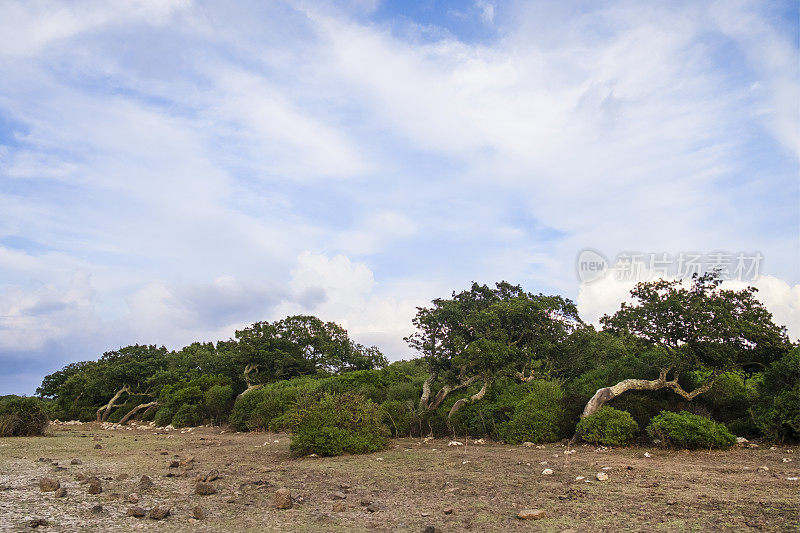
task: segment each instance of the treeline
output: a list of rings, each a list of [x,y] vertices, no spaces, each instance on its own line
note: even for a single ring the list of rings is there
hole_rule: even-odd
[[[493,287],[478,284],[419,309],[414,319],[415,333],[406,340],[420,357],[388,365],[380,350],[355,344],[341,327],[307,316],[290,317],[273,323],[261,322],[237,332],[234,339],[218,343],[194,344],[175,352],[154,346],[132,346],[104,354],[98,361],[75,363],[45,378],[38,391],[53,418],[119,421],[136,418],[179,426],[229,422],[237,430],[292,430],[294,452],[328,454],[379,450],[390,436],[486,437],[511,443],[552,441],[576,436],[597,444],[616,445],[647,438],[689,446],[728,446],[735,435],[775,440],[796,440],[800,432],[800,352],[757,299],[755,289],[723,290],[715,274],[696,277],[690,287],[662,280],[638,284],[631,294],[634,302],[603,318],[601,331],[583,323],[573,302],[565,298],[525,292],[521,287],[501,281]]]

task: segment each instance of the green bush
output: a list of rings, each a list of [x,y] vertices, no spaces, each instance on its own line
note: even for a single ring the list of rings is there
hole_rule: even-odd
[[[763,374],[757,384],[758,395],[751,409],[752,419],[762,435],[774,441],[793,440],[800,438],[800,348],[795,348],[786,355],[772,364]]]
[[[417,426],[418,419],[414,402],[410,400],[390,400],[381,404],[381,410],[383,414],[383,421],[390,430],[393,437],[402,437],[411,436],[413,429]]]
[[[183,404],[176,412],[172,419],[172,425],[177,428],[198,426],[202,423],[202,419],[200,409],[198,405],[188,404]]]
[[[172,423],[172,420],[176,412],[176,410],[170,407],[162,407],[157,411],[155,415],[154,420],[155,425],[159,427],[163,427],[168,425]]]
[[[206,411],[214,422],[219,422],[222,418],[229,410],[232,404],[234,395],[233,388],[229,385],[214,385],[205,392],[205,399],[204,406]]]
[[[305,395],[299,398],[295,406],[287,417],[292,429],[290,449],[294,455],[299,456],[312,454],[323,455],[339,455],[343,453],[361,454],[374,452],[384,448],[388,445],[389,432],[382,422],[382,413],[377,404],[356,393],[348,392],[343,394]]]
[[[609,406],[604,406],[589,417],[581,419],[577,426],[576,430],[582,439],[589,443],[610,446],[623,446],[631,442],[639,430],[639,426],[628,412],[615,409]]]
[[[565,412],[562,404],[563,396],[563,390],[559,382],[538,380],[530,383],[530,391],[515,408],[513,416],[510,421],[501,427],[500,434],[505,441],[511,444],[518,444],[526,441],[533,442],[551,442],[559,439],[563,432],[564,416]]]
[[[0,399],[0,437],[21,436],[32,436],[43,435],[49,423],[47,411],[43,402],[37,398],[29,397],[17,397],[11,396]]]
[[[736,443],[736,438],[727,428],[724,424],[715,422],[709,418],[686,412],[677,413],[668,411],[664,411],[652,419],[650,425],[645,429],[651,438],[660,440],[664,446],[676,448],[696,449],[727,448]]]

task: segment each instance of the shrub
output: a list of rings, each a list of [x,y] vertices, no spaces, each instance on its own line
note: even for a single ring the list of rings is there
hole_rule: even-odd
[[[168,425],[172,423],[172,420],[176,412],[175,408],[167,407],[163,407],[157,411],[154,418],[154,422],[156,426],[163,427]]]
[[[388,443],[389,431],[383,424],[381,419],[383,414],[378,405],[359,394],[349,392],[342,394],[326,394],[321,397],[308,394],[299,398],[295,406],[287,417],[292,429],[290,449],[297,456],[315,453],[319,455],[339,455],[343,453],[370,453],[384,448]]]
[[[677,413],[668,411],[664,411],[652,419],[646,430],[652,439],[660,439],[665,446],[690,449],[707,448],[727,448],[736,443],[736,437],[730,433],[724,424],[715,422],[709,418],[686,412]]]
[[[785,439],[797,440],[800,436],[800,348],[795,348],[787,354],[772,364],[763,374],[757,385],[758,396],[751,410],[753,420],[759,431],[766,437],[774,441],[781,441]]]
[[[218,422],[222,417],[230,408],[233,398],[233,388],[229,385],[214,385],[205,392],[205,410],[215,422]]]
[[[540,381],[531,382],[530,391],[516,407],[512,419],[500,429],[501,437],[510,444],[518,444],[525,441],[534,442],[550,442],[558,440],[562,432],[562,426],[564,422],[563,391],[560,383],[553,381]]]
[[[399,437],[410,436],[412,433],[412,428],[416,426],[417,418],[413,400],[407,400],[403,401],[399,400],[390,400],[381,404],[381,408],[384,422],[391,432],[392,436]]]
[[[592,415],[580,420],[576,429],[583,440],[589,443],[610,446],[623,446],[629,443],[639,431],[639,426],[628,412],[615,409],[609,406],[604,406]]]
[[[200,409],[198,405],[188,404],[183,404],[176,412],[172,419],[172,425],[177,428],[188,427],[192,427],[200,425],[202,420]]]
[[[21,436],[30,436],[43,435],[49,423],[46,407],[42,401],[37,398],[29,397],[12,397],[4,397],[0,402],[0,437]]]

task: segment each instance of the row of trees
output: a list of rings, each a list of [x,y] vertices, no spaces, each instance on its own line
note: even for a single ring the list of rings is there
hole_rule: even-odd
[[[714,273],[695,277],[690,284],[662,280],[637,284],[631,293],[633,302],[602,318],[600,331],[581,321],[574,303],[564,297],[530,293],[504,281],[491,286],[477,284],[419,309],[413,321],[417,331],[405,340],[421,357],[411,362],[389,365],[378,349],[356,344],[341,327],[309,316],[295,316],[271,323],[262,321],[235,333],[235,338],[217,343],[196,343],[175,352],[154,346],[132,346],[104,354],[99,360],[72,364],[46,378],[37,392],[49,400],[53,417],[124,421],[134,417],[155,417],[156,423],[183,425],[230,420],[239,429],[283,427],[289,407],[316,395],[354,391],[379,404],[392,434],[455,431],[519,441],[537,427],[552,439],[574,429],[578,419],[589,417],[608,404],[625,407],[646,426],[648,416],[709,395],[708,407],[741,423],[741,432],[758,423],[761,433],[774,438],[798,436],[800,417],[797,413],[797,350],[756,297],[756,289],[725,290]],[[575,422],[562,424],[565,417]]]

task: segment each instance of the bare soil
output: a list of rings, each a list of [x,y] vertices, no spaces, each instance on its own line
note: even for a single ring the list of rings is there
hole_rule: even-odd
[[[29,521],[39,518],[47,520],[37,531],[273,531],[398,531],[421,532],[432,525],[438,531],[583,531],[800,531],[800,481],[787,479],[800,476],[800,453],[796,447],[762,445],[757,448],[738,448],[728,451],[668,451],[650,448],[600,449],[579,445],[571,455],[563,444],[528,447],[466,441],[464,446],[448,446],[448,440],[397,439],[383,452],[365,456],[292,459],[287,434],[221,432],[222,428],[197,428],[189,432],[150,429],[106,430],[95,424],[51,426],[50,437],[0,439],[0,531],[31,531]],[[148,510],[156,505],[171,507],[170,517],[160,520],[126,517],[128,493],[140,493],[140,506]],[[218,470],[215,494],[201,496],[194,493],[196,475]],[[274,509],[274,492],[281,487],[290,489],[296,504],[290,510]],[[53,492],[40,492],[38,480],[46,476],[57,478],[68,495],[57,499]],[[97,475],[102,480],[103,492],[92,496],[76,477]],[[547,516],[539,520],[521,520],[516,517],[521,509],[543,509]],[[142,474],[150,475],[155,485],[146,491],[136,488]],[[171,461],[195,458],[190,470],[170,466]],[[202,520],[192,519],[192,509],[199,504],[208,516]],[[597,473],[606,472],[609,480],[597,481]],[[344,502],[344,510],[334,511],[336,501]],[[335,492],[345,492],[345,500],[334,499]],[[82,465],[70,465],[72,458],[81,459]],[[102,513],[91,509],[101,503]],[[546,467],[554,474],[542,475]]]

